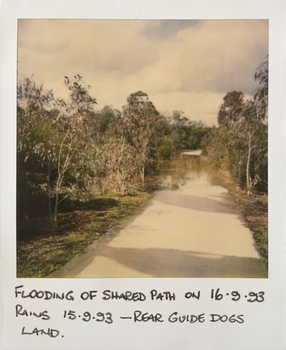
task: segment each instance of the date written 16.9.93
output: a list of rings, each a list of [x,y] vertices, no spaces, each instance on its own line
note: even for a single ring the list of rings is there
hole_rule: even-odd
[[[94,315],[87,311],[86,311],[81,314],[76,313],[76,311],[70,310],[65,310],[63,314],[63,318],[70,319],[68,320],[73,320],[80,319],[85,322],[93,321],[98,322],[103,322],[108,324],[112,324],[113,322],[112,314],[109,312],[104,313],[102,312],[98,312],[94,314]]]
[[[229,298],[233,301],[239,301],[239,300],[244,298],[247,302],[251,303],[255,303],[256,302],[260,303],[265,301],[265,292],[261,291],[257,292],[251,292],[244,294],[242,294],[237,291],[232,291],[228,293],[222,293],[219,288],[215,289],[211,289],[210,297],[215,300],[218,301],[222,300],[225,298]]]

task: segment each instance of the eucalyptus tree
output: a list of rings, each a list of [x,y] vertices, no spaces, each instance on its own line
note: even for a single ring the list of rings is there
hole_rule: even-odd
[[[96,182],[94,185],[94,190],[98,193],[104,194],[113,193],[127,194],[134,190],[136,186],[136,178],[138,171],[137,167],[139,155],[135,148],[129,143],[123,135],[122,117],[122,113],[118,110],[110,106],[105,106],[102,110],[98,111],[90,116],[90,123],[92,131],[92,136],[97,146],[96,150],[97,154],[95,162],[96,174]]]
[[[219,163],[227,168],[241,185],[246,188],[248,194],[251,194],[254,187],[265,187],[267,180],[267,126],[264,122],[257,101],[253,99],[247,100],[242,92],[233,91],[226,94],[218,113],[218,121],[219,127],[217,131],[216,136],[211,143],[210,151],[213,155],[217,164]]]
[[[113,193],[125,195],[131,193],[136,190],[138,185],[136,181],[137,180],[138,166],[140,155],[125,139],[122,135],[111,134],[107,133],[105,140],[101,144],[98,151],[98,155],[96,159],[97,178],[96,187],[95,185],[96,190],[102,194]]]
[[[191,121],[187,118],[184,115],[184,111],[174,110],[169,120],[171,127],[171,135],[170,135],[173,145],[173,146],[176,151],[184,149],[188,149],[189,147],[188,143],[191,129]]]
[[[242,185],[246,187],[247,193],[250,194],[255,186],[267,181],[267,153],[267,126],[261,122],[257,106],[254,100],[246,100],[243,105],[243,109],[238,119],[234,122],[222,127],[221,134],[224,134],[226,137],[228,166],[233,175],[237,178]]]
[[[268,120],[268,56],[263,63],[257,68],[254,79],[259,81],[259,86],[253,99],[246,99],[245,95],[239,91],[228,92],[224,97],[218,113],[218,128],[209,144],[209,154],[216,163],[226,167],[246,190],[248,194],[251,194],[254,188],[260,188],[267,191],[268,144],[268,130],[267,126]]]
[[[217,120],[219,126],[223,126],[226,125],[231,122],[235,122],[239,120],[240,119],[244,109],[244,101],[245,97],[243,92],[239,91],[231,91],[226,94],[223,99],[223,103],[220,107],[218,114]]]
[[[154,166],[156,162],[158,153],[159,145],[161,138],[161,134],[160,125],[161,119],[160,115],[146,93],[140,91],[131,94],[127,99],[127,105],[124,106],[120,124],[122,134],[130,146],[135,150],[138,155],[136,158],[136,164],[142,183],[144,183],[146,170],[150,167]]]
[[[85,83],[80,75],[76,75],[71,79],[65,76],[65,84],[70,92],[70,98],[68,102],[54,98],[53,91],[44,91],[43,87],[38,85],[29,77],[18,83],[18,150],[20,162],[19,167],[26,168],[26,172],[30,174],[28,183],[35,193],[46,193],[49,199],[48,205],[53,227],[56,228],[60,200],[71,194],[78,196],[84,194],[94,177],[94,166],[95,146],[90,135],[89,127],[86,118],[87,112],[92,110],[97,101],[88,94],[89,86]],[[32,165],[36,165],[37,172],[40,176],[33,174]],[[27,172],[26,162],[30,162],[30,167]]]
[[[193,150],[201,148],[201,142],[204,136],[209,132],[210,128],[205,125],[200,121],[195,121],[188,118],[184,116],[184,111],[175,110],[171,113],[173,114],[167,118],[169,125],[170,130],[169,135],[167,135],[172,143],[172,147],[174,151],[187,150]]]
[[[260,118],[263,122],[267,124],[268,122],[268,87],[269,77],[268,79],[269,73],[269,61],[268,54],[265,59],[261,64],[256,70],[254,77],[255,80],[258,81],[259,86],[258,86],[254,99],[257,103],[258,107],[258,111]]]

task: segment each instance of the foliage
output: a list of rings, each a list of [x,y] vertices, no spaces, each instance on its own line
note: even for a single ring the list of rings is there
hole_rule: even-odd
[[[140,91],[131,94],[127,99],[127,104],[123,108],[123,112],[119,122],[120,132],[126,141],[138,155],[134,160],[138,175],[140,175],[142,184],[144,184],[146,172],[156,167],[158,155],[158,149],[161,137],[161,128],[160,130],[161,117],[146,93]]]
[[[229,123],[230,122],[234,122],[238,121],[241,117],[242,113],[243,113],[244,95],[241,91],[237,92],[238,91],[233,91],[228,93],[227,93],[223,99],[224,103],[222,104],[218,113],[218,126],[222,126]]]
[[[118,125],[118,121],[120,117],[121,113],[119,110],[117,110],[110,106],[105,106],[103,109],[92,113],[88,113],[88,121],[91,131],[91,136],[98,145],[103,144],[107,141],[110,136],[115,136]]]
[[[171,119],[160,115],[146,93],[138,91],[128,96],[126,104],[121,111],[106,105],[102,110],[93,111],[97,100],[89,94],[90,87],[79,74],[72,77],[64,77],[64,84],[69,92],[69,99],[55,99],[52,90],[46,91],[42,86],[38,86],[31,77],[18,82],[17,111],[18,124],[17,133],[17,166],[18,172],[17,181],[18,219],[21,224],[37,216],[44,215],[48,218],[53,232],[57,232],[58,216],[63,201],[67,198],[86,201],[92,192],[99,194],[115,193],[125,195],[144,188],[145,177],[156,172],[160,158],[170,158],[172,153],[184,149],[197,149],[208,130],[202,123],[196,123],[183,116],[182,112],[174,111]]]
[[[69,195],[76,192],[83,194],[93,179],[94,175],[93,163],[94,153],[94,145],[90,140],[88,126],[85,122],[86,112],[91,110],[96,100],[89,96],[87,88],[79,75],[71,79],[65,78],[65,83],[70,91],[70,101],[56,100],[53,95],[52,91],[45,92],[42,87],[38,87],[32,79],[27,78],[18,84],[18,137],[17,141],[18,151],[18,164],[19,172],[25,177],[30,188],[35,195],[45,193],[48,197],[48,211],[52,219],[52,224],[56,229],[59,201]]]
[[[170,131],[169,137],[172,142],[174,151],[187,150],[196,150],[201,148],[201,142],[204,137],[209,131],[210,128],[206,127],[202,122],[198,122],[192,121],[183,115],[184,113],[181,111],[174,110],[172,114],[168,121],[169,121],[169,125]]]
[[[268,54],[265,59],[262,63],[257,69],[254,76],[255,80],[257,80],[259,84],[259,86],[256,93],[254,97],[254,99],[257,103],[258,107],[258,113],[260,117],[260,119],[264,121],[266,123],[268,123]]]
[[[159,147],[159,157],[162,159],[167,160],[165,159],[170,159],[171,156],[173,151],[173,144],[170,138],[166,136],[163,136],[163,137],[161,140]]]
[[[77,114],[82,115],[86,114],[87,111],[93,111],[93,106],[98,103],[95,98],[91,97],[88,91],[90,89],[90,85],[86,84],[81,76],[78,74],[71,78],[64,76],[64,83],[70,91],[70,102],[68,106],[67,110],[73,114]]]
[[[267,192],[267,188],[268,176],[267,172],[268,164],[268,130],[267,126],[268,112],[268,58],[257,70],[254,78],[259,80],[259,86],[253,100],[247,100],[242,92],[233,91],[226,94],[218,113],[218,128],[213,130],[205,142],[209,158],[214,165],[227,169],[242,187],[246,189],[248,194],[251,194],[254,190]]]
[[[140,160],[140,156],[132,146],[126,142],[126,141],[122,136],[116,137],[108,137],[108,141],[102,144],[99,151],[96,165],[97,165],[98,172],[96,190],[100,192],[101,194],[114,193],[126,194],[131,192],[137,188],[138,184],[136,183],[138,171],[137,165]]]

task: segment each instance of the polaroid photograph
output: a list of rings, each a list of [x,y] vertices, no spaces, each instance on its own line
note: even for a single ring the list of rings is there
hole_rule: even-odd
[[[190,4],[185,0],[178,6],[172,1],[153,3],[149,2],[113,1],[108,5],[98,1],[43,3],[12,1],[2,2],[1,177],[1,346],[4,350],[37,349],[237,349],[285,350],[285,290],[286,276],[285,227],[285,143],[284,139],[285,119],[285,5],[280,0],[249,3],[219,0],[215,7],[209,0]]]

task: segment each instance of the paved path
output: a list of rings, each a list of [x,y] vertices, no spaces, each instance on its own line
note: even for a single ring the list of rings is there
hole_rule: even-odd
[[[267,278],[267,271],[257,252],[254,247],[254,243],[251,233],[245,226],[232,198],[225,189],[219,186],[210,186],[206,176],[202,176],[197,181],[188,181],[176,191],[166,190],[157,192],[140,213],[131,218],[120,228],[116,228],[106,237],[95,242],[89,247],[85,253],[74,258],[60,270],[49,277],[80,277],[84,278],[95,277],[240,277]]]

